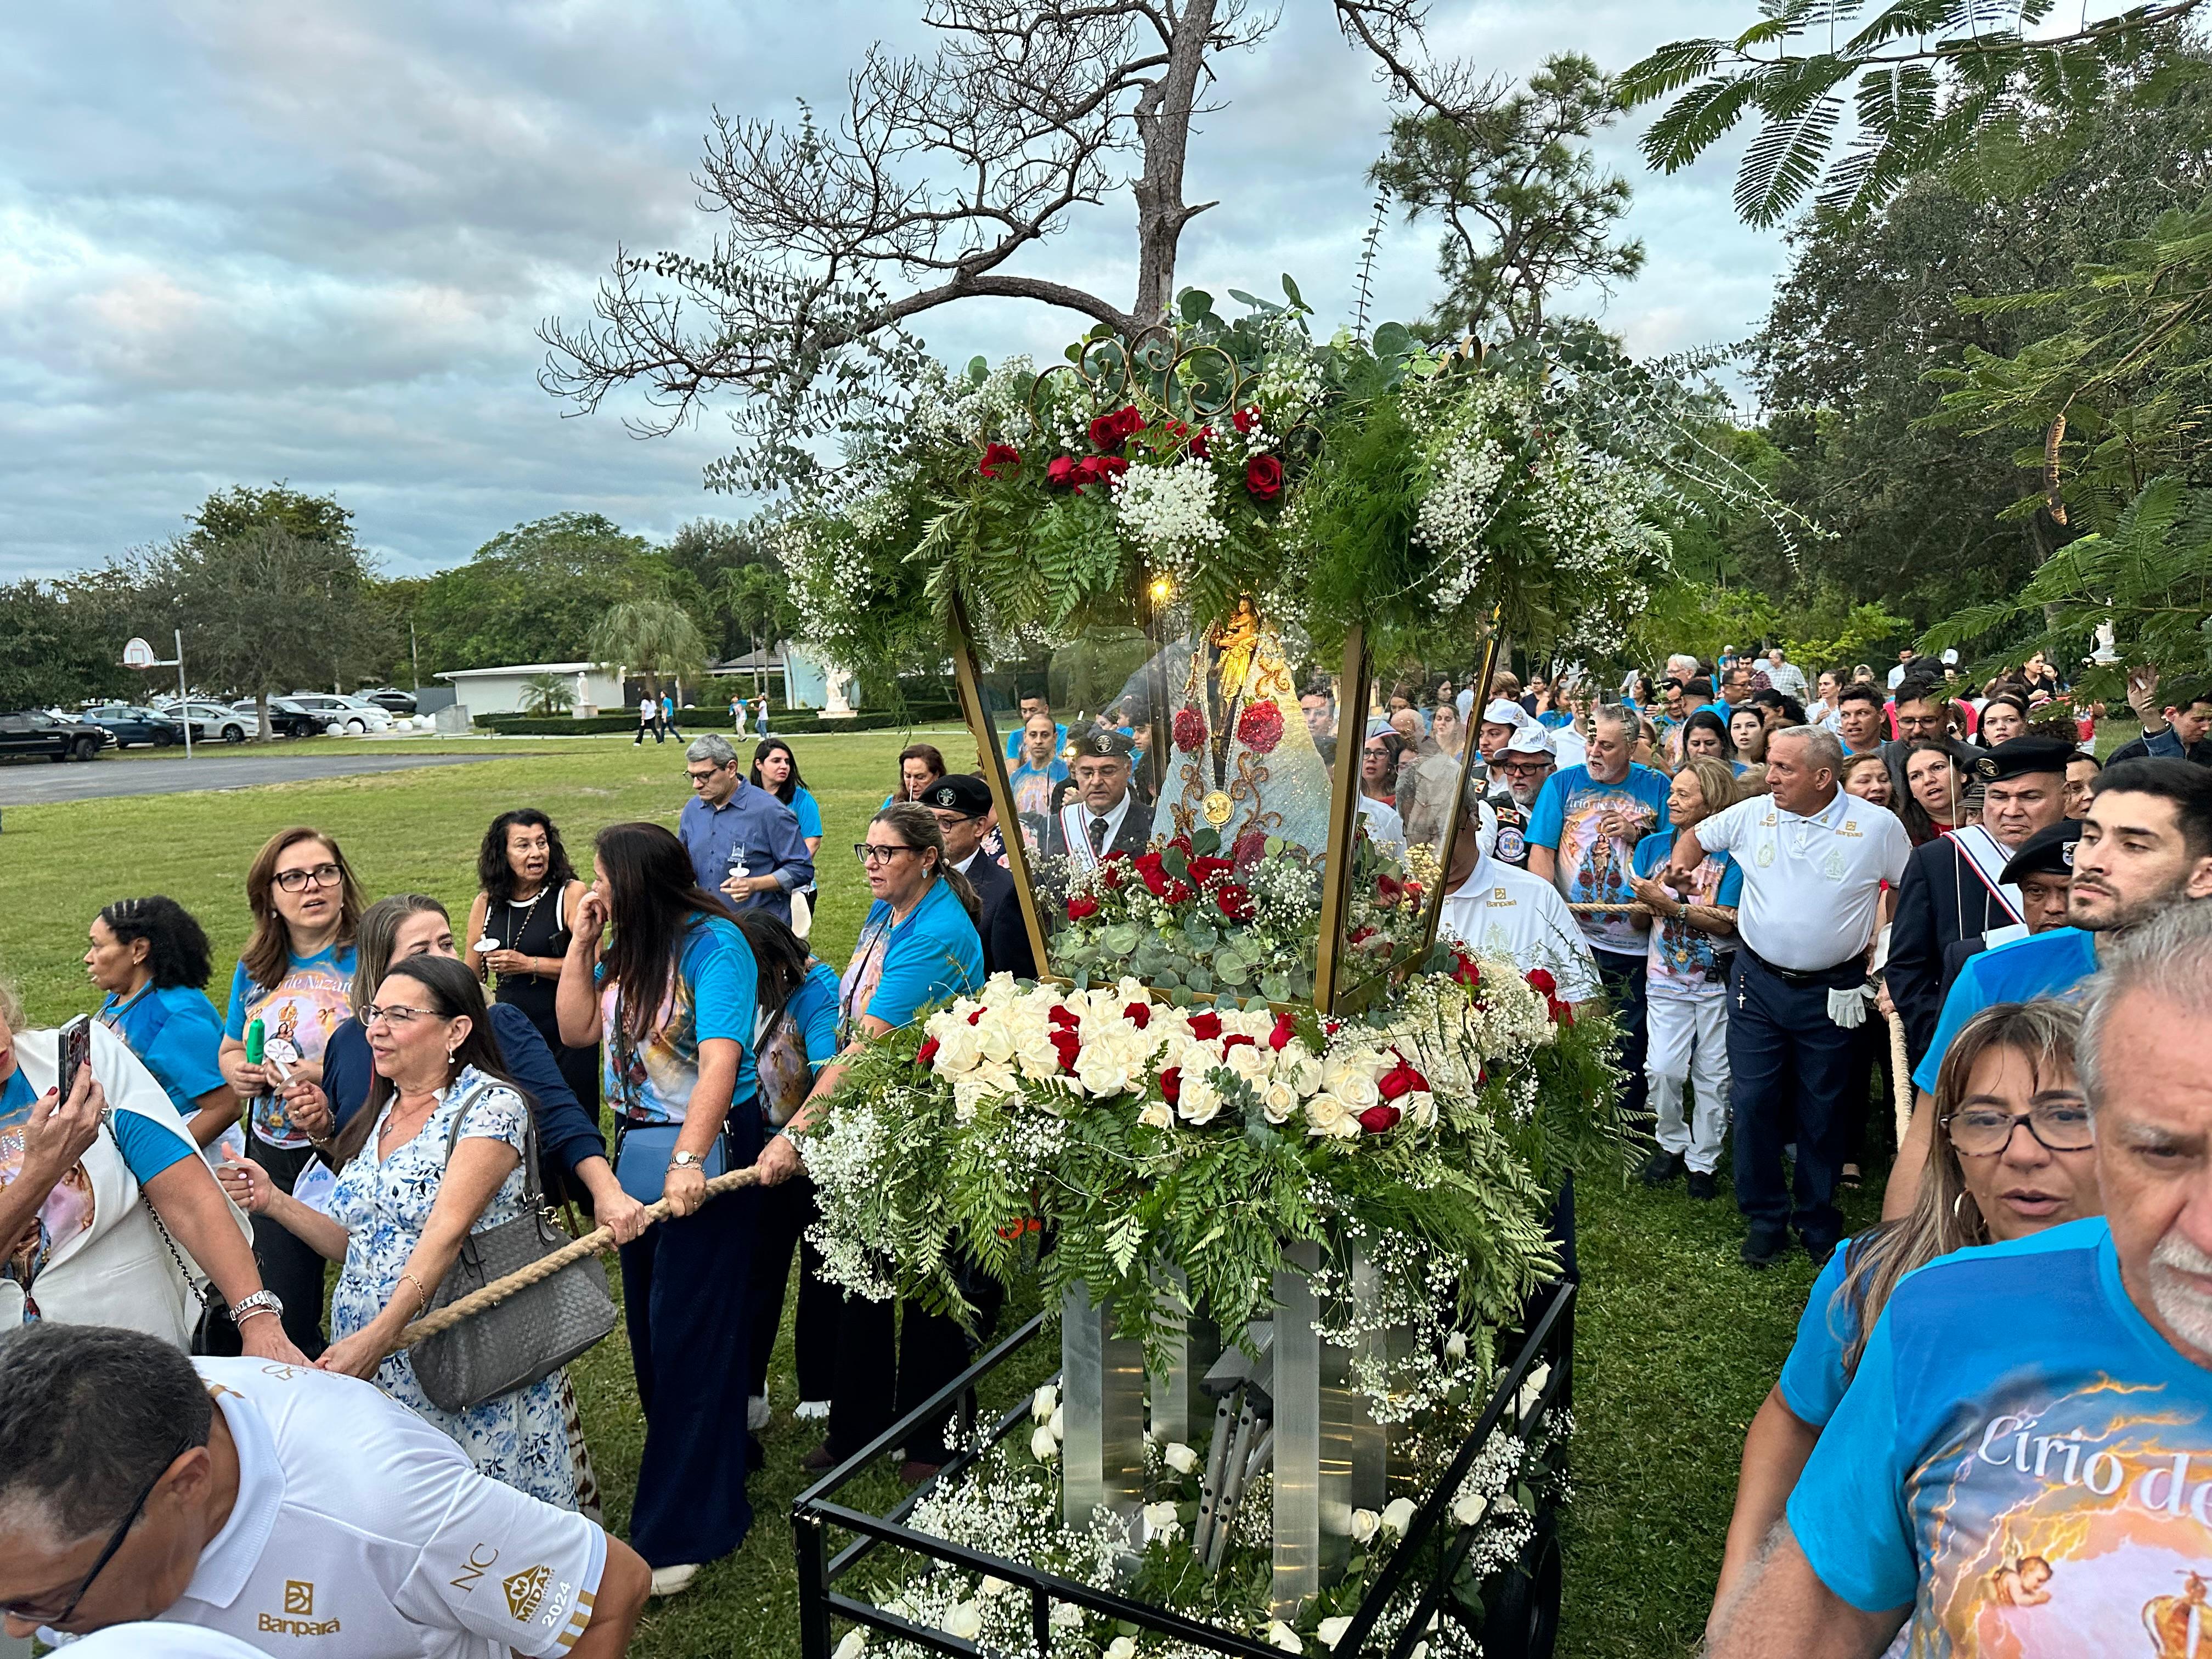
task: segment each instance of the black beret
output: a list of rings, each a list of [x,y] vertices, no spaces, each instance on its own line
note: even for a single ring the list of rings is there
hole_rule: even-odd
[[[1078,757],[1085,756],[1114,757],[1125,761],[1132,760],[1136,750],[1132,737],[1114,729],[1097,729],[1083,733],[1077,741]]]
[[[1984,782],[2008,781],[2036,774],[2055,774],[2063,776],[2069,762],[2081,752],[2075,745],[2063,740],[2030,733],[2018,736],[1996,746],[1973,762],[1970,770]]]
[[[971,775],[952,774],[943,777],[923,791],[921,802],[932,808],[954,811],[970,819],[981,817],[991,811],[994,804],[989,788],[983,779]]]
[[[2069,818],[2039,830],[2015,854],[2001,872],[2001,880],[2014,884],[2026,876],[2056,874],[2071,877],[2075,846],[2082,831],[2081,821]]]

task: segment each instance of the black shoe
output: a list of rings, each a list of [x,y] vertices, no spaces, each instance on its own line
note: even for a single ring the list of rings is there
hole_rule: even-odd
[[[1789,1246],[1787,1232],[1777,1233],[1754,1229],[1745,1239],[1741,1248],[1740,1257],[1745,1266],[1754,1268],[1764,1268],[1780,1258]]]
[[[1717,1190],[1714,1173],[1692,1170],[1687,1173],[1686,1184],[1687,1194],[1691,1199],[1702,1201],[1715,1199]]]
[[[1810,1237],[1802,1240],[1807,1251],[1816,1267],[1826,1266],[1833,1255],[1837,1246],[1836,1242],[1832,1240],[1817,1242]]]
[[[1641,1170],[1641,1178],[1645,1186],[1656,1188],[1667,1184],[1683,1173],[1685,1167],[1683,1159],[1678,1155],[1662,1149],[1653,1153]]]
[[[827,1441],[804,1455],[799,1461],[803,1470],[811,1473],[826,1472],[839,1462]]]

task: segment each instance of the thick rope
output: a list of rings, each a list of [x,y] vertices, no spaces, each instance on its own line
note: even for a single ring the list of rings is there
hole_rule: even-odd
[[[462,1321],[546,1279],[577,1261],[617,1249],[612,1230],[601,1226],[527,1266],[410,1323],[401,1334],[398,1348],[406,1349],[454,1327]],[[722,1194],[757,1183],[757,1168],[750,1166],[708,1179],[703,1197],[708,1202]],[[645,1206],[647,1224],[667,1218],[671,1211],[665,1198]]]
[[[1887,1016],[1890,1040],[1889,1046],[1898,1145],[1902,1150],[1912,1114],[1915,1094],[1909,1068],[1905,1031],[1899,1016],[1893,1012]]]

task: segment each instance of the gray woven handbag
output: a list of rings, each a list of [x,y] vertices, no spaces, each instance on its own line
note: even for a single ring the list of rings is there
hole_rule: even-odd
[[[591,1348],[614,1329],[618,1318],[602,1261],[595,1255],[574,1261],[541,1282],[522,1289],[411,1349],[412,1368],[427,1396],[442,1411],[459,1412],[537,1382]],[[543,1201],[538,1173],[534,1117],[528,1124],[523,1156],[526,1212],[468,1235],[430,1306],[439,1309],[526,1267],[573,1242]],[[449,1163],[469,1104],[464,1101],[455,1113],[446,1149]]]

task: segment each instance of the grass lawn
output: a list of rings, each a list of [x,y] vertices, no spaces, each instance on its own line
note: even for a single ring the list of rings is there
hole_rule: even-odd
[[[1740,1228],[1727,1199],[1705,1206],[1613,1181],[1584,1179],[1580,1194],[1583,1297],[1578,1334],[1575,1500],[1567,1524],[1566,1621],[1559,1651],[1583,1659],[1687,1653],[1698,1638],[1720,1557],[1743,1429],[1778,1371],[1813,1273],[1802,1254],[1759,1275],[1736,1264]],[[608,823],[644,817],[672,823],[687,793],[678,746],[635,748],[626,737],[548,739],[423,739],[422,749],[483,751],[486,763],[244,790],[10,807],[0,842],[0,969],[17,980],[41,1025],[95,1006],[79,965],[86,927],[100,905],[125,896],[167,893],[196,911],[216,945],[218,992],[248,931],[242,880],[252,854],[273,830],[307,822],[337,836],[374,896],[404,890],[432,893],[463,917],[475,890],[475,848],[491,816],[522,804],[547,810],[585,863],[591,834]],[[744,1551],[709,1569],[688,1595],[653,1607],[634,1651],[654,1659],[796,1654],[797,1621],[788,1504],[804,1484],[797,1460],[818,1440],[817,1425],[793,1422],[793,1385],[787,1347],[771,1374],[778,1418],[764,1437],[769,1462],[751,1486],[759,1524]],[[801,767],[824,811],[823,896],[814,942],[840,968],[866,908],[848,848],[890,786],[900,732],[795,738]],[[604,1343],[575,1371],[616,1528],[624,1522],[642,1435],[625,1345]],[[278,752],[394,751],[395,743],[294,744]],[[1872,1217],[1878,1188],[1873,1183],[1853,1204],[1854,1224]]]

